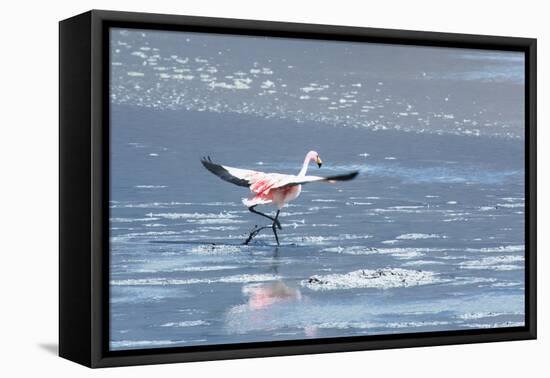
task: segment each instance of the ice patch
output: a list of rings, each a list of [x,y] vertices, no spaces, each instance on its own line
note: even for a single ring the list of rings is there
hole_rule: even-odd
[[[145,227],[149,227],[153,228],[158,227],[166,227],[166,225],[165,224],[155,223],[144,223],[143,226]]]
[[[122,223],[141,222],[146,222],[150,221],[159,220],[160,218],[151,217],[145,218],[122,218],[118,217],[116,218],[110,218],[110,222],[117,223]]]
[[[400,259],[409,259],[423,256],[427,252],[440,251],[436,249],[424,248],[377,248],[371,247],[359,246],[343,247],[339,246],[337,247],[326,248],[321,251],[327,252],[340,253],[344,254],[357,255],[388,254]]]
[[[307,93],[318,91],[322,91],[327,88],[329,87],[327,86],[320,86],[317,84],[313,83],[309,86],[308,86],[300,88],[301,91]]]
[[[394,322],[385,324],[386,327],[391,328],[416,328],[420,327],[437,326],[448,325],[451,323],[447,321],[411,321],[409,322]]]
[[[202,320],[198,320],[194,321],[190,321],[172,322],[165,323],[159,326],[162,327],[173,327],[177,328],[190,327],[205,325],[209,325],[211,324],[207,322]]]
[[[147,57],[148,56],[144,53],[140,51],[135,51],[130,54],[130,55],[139,57],[143,59],[146,59]]]
[[[511,265],[511,263],[524,261],[524,257],[517,255],[507,256],[495,256],[483,258],[479,260],[466,261],[459,264],[462,269],[482,269],[502,271],[522,269],[524,267],[520,265]]]
[[[234,231],[239,229],[238,227],[232,226],[208,226],[204,227],[200,227],[199,230],[200,231],[208,232],[209,231]]]
[[[340,322],[336,321],[334,322],[326,322],[320,323],[315,325],[316,328],[323,329],[364,329],[379,328],[384,326],[383,323],[363,321],[342,321]]]
[[[171,202],[162,202],[140,203],[129,203],[121,204],[110,201],[114,203],[109,208],[165,208],[174,206],[185,205],[189,205],[189,203]],[[147,214],[147,216],[153,217],[152,213]]]
[[[457,316],[457,318],[464,320],[476,320],[478,319],[494,317],[510,315],[523,315],[523,313],[513,313],[489,312],[474,312],[472,313],[465,313]]]
[[[505,208],[524,208],[524,203],[506,203],[502,204],[497,204],[496,207]]]
[[[115,349],[118,348],[147,347],[156,346],[162,346],[188,343],[184,340],[120,340],[118,341],[111,341],[110,344],[111,348]]]
[[[273,81],[267,80],[261,84],[261,88],[264,89],[269,89],[274,87],[275,85],[275,83]]]
[[[351,240],[355,240],[372,238],[371,235],[344,234],[341,234],[333,236],[295,236],[287,237],[285,240],[293,242],[303,242],[315,244],[325,244],[332,241]]]
[[[320,210],[333,209],[337,207],[331,206],[316,206],[308,208],[308,211],[316,212]]]
[[[510,287],[521,286],[523,283],[519,281],[515,281],[511,282],[498,282],[491,285],[493,287]]]
[[[198,284],[229,283],[239,283],[262,282],[280,280],[280,276],[269,274],[240,274],[242,275],[227,276],[218,278],[206,279],[193,278],[191,279],[180,279],[158,278],[127,279],[115,280],[111,280],[110,283],[113,286],[163,286],[186,285]]]
[[[517,327],[522,327],[526,324],[523,322],[518,322],[506,321],[508,322],[486,323],[482,323],[464,324],[465,327],[472,328],[478,328],[483,329],[496,328]]]
[[[444,265],[444,263],[440,261],[428,260],[418,260],[414,261],[410,261],[403,264],[403,266],[415,266],[434,265]]]
[[[447,283],[451,286],[467,285],[474,284],[480,284],[493,283],[497,281],[495,278],[477,277],[456,277],[453,282],[451,282]]]
[[[164,213],[152,214],[152,216],[161,218],[172,219],[187,219],[185,220],[191,219],[195,220],[216,219],[216,220],[223,219],[234,219],[239,217],[229,213],[198,213]]]
[[[442,237],[442,236],[435,234],[412,233],[411,233],[407,234],[403,234],[396,237],[396,239],[401,240],[410,240],[429,239],[434,239],[445,238],[445,236]]]
[[[144,189],[156,189],[167,188],[167,186],[165,185],[136,185],[135,188]]]
[[[479,211],[484,211],[482,212],[488,211],[495,210],[495,207],[493,206],[481,206],[480,208],[479,206]]]
[[[392,206],[388,208],[394,210],[402,210],[419,209],[426,207],[424,206]]]
[[[208,85],[212,89],[219,88],[224,89],[239,90],[243,90],[250,89],[249,85],[251,81],[250,79],[244,79],[238,78],[233,80],[233,83],[220,82],[210,81]]]
[[[480,248],[476,249],[472,248],[467,248],[466,251],[469,252],[493,253],[495,252],[499,253],[502,252],[521,252],[525,250],[525,246],[523,245],[506,245],[508,246],[488,247]]]
[[[521,202],[525,201],[525,198],[521,197],[505,197],[501,198],[501,199],[508,202],[512,202],[521,201]]]
[[[206,272],[237,269],[241,267],[234,265],[211,265],[209,266],[191,266],[187,267],[175,268],[160,269],[150,272]]]
[[[321,236],[299,236],[297,237],[291,237],[286,240],[296,242],[302,242],[312,244],[326,244],[328,241],[325,237]]]
[[[237,253],[242,252],[245,247],[243,246],[238,246],[219,244],[209,244],[207,245],[200,245],[192,247],[189,251],[189,253],[194,254],[201,254],[212,255],[232,253]]]
[[[233,224],[246,223],[246,221],[242,220],[231,219],[225,218],[209,218],[207,219],[189,219],[186,221],[190,223],[201,224]]]
[[[384,269],[370,270],[365,269],[342,274],[318,275],[313,276],[306,280],[301,281],[301,285],[315,291],[322,290],[333,290],[348,289],[367,288],[386,289],[402,287],[407,287],[438,283],[440,280],[437,278],[435,273],[427,271],[409,270],[397,268],[382,268]]]
[[[167,236],[178,235],[179,233],[175,231],[150,231],[148,232],[141,232],[131,233],[123,235],[115,236],[110,239],[113,242],[120,240],[123,240],[131,238],[142,237],[146,237],[154,239],[155,237],[160,236]]]

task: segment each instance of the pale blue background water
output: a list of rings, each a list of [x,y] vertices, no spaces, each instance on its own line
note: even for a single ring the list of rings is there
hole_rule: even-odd
[[[130,349],[394,333],[517,326],[524,324],[524,205],[523,56],[515,53],[239,37],[217,37],[188,33],[145,32],[114,29],[112,33],[111,122],[111,349]],[[255,224],[263,224],[262,218],[249,213],[240,201],[248,191],[218,179],[201,166],[199,158],[206,154],[227,165],[265,171],[297,173],[307,150],[316,149],[324,160],[323,168],[310,167],[315,174],[332,174],[358,169],[362,172],[356,180],[334,185],[311,184],[282,214],[281,246],[277,248],[271,235],[265,232],[249,246],[240,245]],[[350,279],[357,270],[380,271],[371,278]],[[308,283],[312,276],[328,284]]]

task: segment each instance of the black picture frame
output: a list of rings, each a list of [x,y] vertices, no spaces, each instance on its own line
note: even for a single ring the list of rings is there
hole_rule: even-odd
[[[517,340],[536,339],[536,293],[536,39],[335,26],[152,14],[92,10],[59,23],[59,113],[60,141],[59,212],[59,356],[90,367],[101,367],[319,353]],[[117,351],[108,351],[109,297],[109,257],[108,224],[109,166],[108,31],[110,27],[123,27],[246,35],[266,36],[429,46],[518,51],[525,53],[525,126],[526,231],[525,236],[525,327],[518,327],[320,339]]]

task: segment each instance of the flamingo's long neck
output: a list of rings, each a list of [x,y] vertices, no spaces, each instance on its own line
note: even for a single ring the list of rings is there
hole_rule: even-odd
[[[308,166],[311,159],[310,158],[309,153],[305,158],[303,164],[303,165],[298,175],[299,176],[305,176],[307,172]]]

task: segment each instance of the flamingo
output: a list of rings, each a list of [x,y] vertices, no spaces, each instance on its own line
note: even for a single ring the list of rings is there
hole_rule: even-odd
[[[309,163],[314,161],[321,169],[322,161],[317,151],[309,151],[306,155],[301,169],[297,175],[277,173],[266,173],[258,171],[238,168],[222,165],[213,162],[210,157],[202,158],[201,162],[205,168],[220,178],[236,185],[249,188],[252,194],[247,198],[243,198],[242,202],[251,212],[271,220],[272,226],[257,228],[251,232],[249,237],[243,244],[247,244],[257,233],[263,229],[271,227],[277,243],[280,246],[277,231],[282,229],[278,218],[281,211],[287,203],[296,199],[301,193],[302,185],[317,182],[324,182],[333,183],[339,181],[347,181],[353,179],[358,175],[358,170],[344,174],[326,177],[307,175]],[[261,212],[255,209],[258,205],[265,205],[270,204],[275,206],[277,210],[274,217]]]

